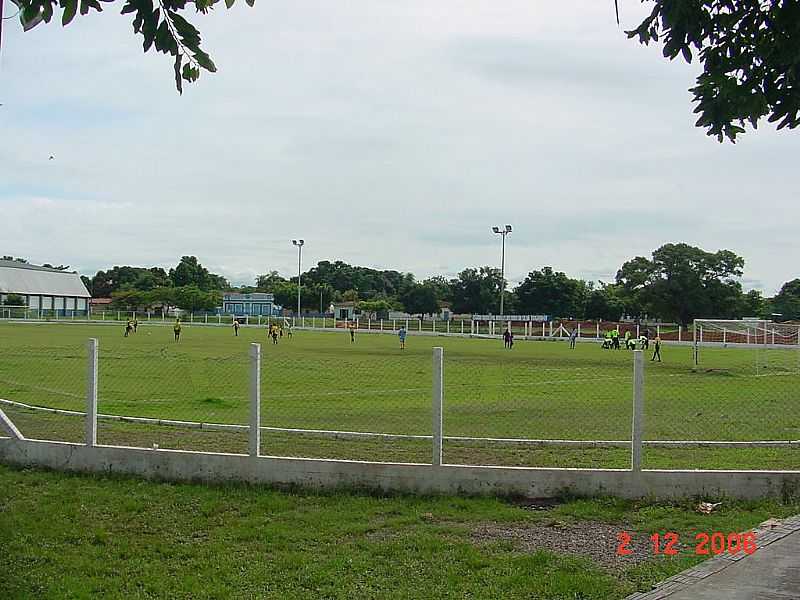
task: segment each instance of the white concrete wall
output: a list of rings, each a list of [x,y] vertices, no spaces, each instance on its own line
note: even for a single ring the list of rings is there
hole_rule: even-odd
[[[213,482],[236,481],[273,484],[290,484],[322,488],[348,487],[400,492],[469,495],[481,494],[498,495],[518,494],[530,497],[551,497],[567,492],[578,495],[603,495],[627,498],[677,498],[691,496],[718,497],[723,496],[750,499],[800,493],[800,472],[766,471],[647,471],[521,468],[410,464],[266,457],[102,446],[90,447],[70,443],[0,438],[0,461],[11,465],[43,467],[76,472],[130,474],[152,479]]]

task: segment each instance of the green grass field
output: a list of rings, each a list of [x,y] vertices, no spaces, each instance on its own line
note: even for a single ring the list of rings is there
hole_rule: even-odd
[[[697,514],[691,501],[675,504],[658,504],[607,499],[568,499],[553,505],[521,505],[492,498],[378,496],[340,492],[284,491],[245,485],[213,486],[161,483],[0,467],[0,599],[53,598],[516,598],[562,600],[614,600],[638,590],[647,591],[653,584],[700,561],[691,542],[697,532],[745,532],[770,517],[782,518],[800,511],[800,504],[771,501],[745,502],[726,501],[711,515]],[[680,533],[680,555],[653,557],[648,538],[653,532]],[[633,556],[615,557],[618,531],[631,533]]]
[[[249,342],[262,342],[262,424],[269,427],[426,435],[431,433],[431,347],[445,347],[445,435],[490,438],[625,440],[630,438],[632,383],[632,354],[627,351],[602,351],[596,343],[582,343],[571,352],[566,342],[518,342],[510,352],[493,340],[409,335],[406,351],[400,349],[396,336],[360,333],[352,345],[346,332],[296,332],[292,340],[283,338],[277,346],[268,343],[263,329],[243,328],[238,339],[229,328],[184,325],[182,340],[174,344],[170,327],[142,324],[137,334],[124,339],[121,326],[1,323],[0,328],[0,398],[34,405],[83,411],[88,337],[100,340],[99,405],[100,413],[193,421],[246,424],[248,418]],[[702,369],[694,370],[690,347],[665,345],[663,363],[646,363],[646,440],[800,440],[800,376],[797,350],[703,349]],[[444,447],[447,462],[549,466],[627,466],[627,449],[536,447],[473,441],[450,441]],[[347,440],[275,431],[265,436],[265,454],[385,460],[428,461],[430,456],[429,443],[423,440]],[[649,449],[644,453],[647,467],[730,468],[800,468],[800,450],[785,448],[721,449],[717,448]],[[244,452],[247,437],[235,433],[203,432],[100,421],[100,442]],[[27,436],[80,441],[81,419],[8,408]]]

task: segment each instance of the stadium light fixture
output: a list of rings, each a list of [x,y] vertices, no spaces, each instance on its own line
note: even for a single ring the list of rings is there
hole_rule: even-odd
[[[296,319],[300,314],[301,290],[301,264],[302,248],[305,243],[303,239],[295,240],[293,238],[292,242],[298,249],[298,278],[297,301],[297,306]]]
[[[492,227],[493,232],[502,236],[501,268],[501,280],[500,303],[499,315],[503,315],[504,309],[504,299],[505,283],[504,272],[505,250],[505,239],[508,234],[512,232],[512,226],[507,224],[503,230],[496,226]]]

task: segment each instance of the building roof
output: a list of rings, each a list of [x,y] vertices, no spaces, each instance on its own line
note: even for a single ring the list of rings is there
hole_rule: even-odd
[[[0,260],[0,292],[5,294],[38,295],[90,298],[90,295],[78,274],[12,261]]]
[[[245,300],[262,301],[274,301],[274,295],[271,293],[255,292],[246,294],[235,292],[227,292],[223,294],[223,300],[231,300],[240,301]]]

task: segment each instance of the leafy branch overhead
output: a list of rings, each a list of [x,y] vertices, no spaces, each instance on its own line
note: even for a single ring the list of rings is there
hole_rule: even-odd
[[[133,14],[133,31],[142,37],[144,52],[153,48],[158,52],[174,57],[175,86],[182,93],[182,82],[194,82],[199,78],[201,69],[214,73],[217,69],[210,57],[201,47],[200,32],[179,13],[192,5],[198,13],[206,14],[219,0],[132,0],[125,0],[120,14]],[[67,26],[77,14],[86,15],[92,10],[101,12],[103,8],[99,0],[15,0],[21,11],[20,17],[26,30],[43,21],[50,22],[55,12],[60,9],[62,26]],[[236,0],[225,0],[226,7],[231,8]],[[245,0],[249,6],[253,6],[256,0]],[[101,0],[105,3],[115,0]]]
[[[625,33],[645,44],[663,42],[663,55],[671,60],[680,55],[690,63],[696,53],[704,68],[691,92],[697,105],[694,112],[699,115],[696,125],[707,129],[709,135],[735,142],[737,135],[745,132],[744,126],[749,122],[754,129],[761,118],[766,117],[779,128],[795,129],[800,123],[800,2],[796,0],[643,0],[655,4],[649,16],[635,29]]]

